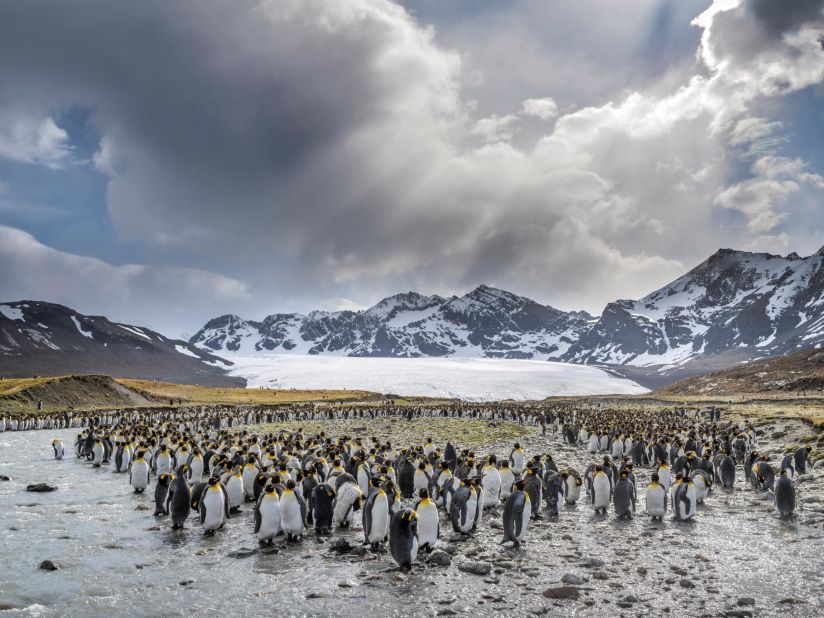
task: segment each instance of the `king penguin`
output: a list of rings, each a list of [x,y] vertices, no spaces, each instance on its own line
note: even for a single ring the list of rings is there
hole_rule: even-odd
[[[255,525],[254,532],[257,536],[260,546],[267,544],[271,546],[280,530],[281,519],[280,512],[280,498],[274,484],[269,483],[265,488],[256,503],[254,511],[254,517]]]
[[[389,544],[391,555],[401,569],[408,570],[416,559],[419,545],[418,530],[418,515],[414,510],[406,508],[395,512],[392,516],[389,528]]]
[[[223,527],[226,521],[229,517],[228,498],[224,487],[217,478],[211,477],[208,481],[199,502],[199,508],[200,522],[204,530],[204,534],[209,536],[214,535],[215,531]]]
[[[145,461],[144,455],[144,451],[138,451],[135,460],[132,464],[130,472],[130,484],[134,489],[134,493],[142,493],[148,487],[150,470],[148,462]]]
[[[186,475],[186,466],[183,466],[178,474],[171,482],[168,492],[166,510],[169,514],[172,522],[172,529],[182,529],[191,512],[191,494]]]
[[[515,547],[519,546],[525,535],[531,515],[531,500],[529,496],[526,492],[523,479],[515,483],[513,492],[507,499],[504,506],[502,518],[503,522],[504,537],[501,544],[512,541]]]
[[[784,519],[792,516],[795,509],[796,501],[795,489],[793,482],[787,475],[786,470],[781,470],[775,482],[774,495],[776,508]]]
[[[427,489],[421,489],[419,493],[419,500],[415,505],[414,509],[418,516],[418,534],[419,548],[424,551],[431,551],[436,545],[439,539],[439,519],[437,507],[431,500]]]
[[[657,473],[651,474],[651,480],[646,489],[645,500],[647,513],[654,519],[662,519],[666,512],[667,508],[667,493],[664,487],[659,483],[659,477]]]

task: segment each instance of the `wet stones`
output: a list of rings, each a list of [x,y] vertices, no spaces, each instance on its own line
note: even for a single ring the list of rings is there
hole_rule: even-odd
[[[34,484],[31,484],[26,487],[26,492],[43,493],[52,492],[57,490],[57,486],[50,485],[46,483],[38,483]]]
[[[40,563],[38,569],[46,571],[57,571],[60,567],[59,565],[50,560],[45,560]]]
[[[567,573],[562,576],[561,580],[563,583],[575,586],[581,586],[585,581],[583,578],[575,574]]]

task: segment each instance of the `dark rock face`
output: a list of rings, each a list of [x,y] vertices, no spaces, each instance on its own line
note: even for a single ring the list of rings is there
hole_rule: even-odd
[[[231,363],[184,341],[171,339],[147,328],[113,322],[102,316],[87,316],[64,306],[45,302],[22,301],[10,303],[0,303],[0,376],[60,375],[98,373],[118,376],[212,385],[244,385],[243,380],[226,377],[225,370]],[[230,323],[222,318],[212,321],[229,328]]]

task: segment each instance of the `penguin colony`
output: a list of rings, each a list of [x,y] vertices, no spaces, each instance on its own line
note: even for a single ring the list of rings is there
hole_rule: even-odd
[[[493,406],[478,409],[466,416],[498,420],[508,418],[557,432],[565,442],[585,450],[593,460],[582,472],[554,460],[551,454],[528,453],[516,442],[508,453],[479,455],[447,442],[442,448],[429,437],[413,447],[399,449],[373,438],[292,432],[262,433],[229,427],[276,420],[364,417],[365,410],[300,406],[273,416],[248,412],[232,416],[202,409],[94,417],[90,427],[80,432],[74,444],[75,455],[96,467],[110,464],[115,472],[125,474],[134,493],[145,493],[154,478],[155,517],[167,516],[172,529],[181,529],[195,521],[207,535],[215,535],[231,517],[247,507],[254,512],[252,533],[261,545],[272,545],[278,537],[297,543],[310,527],[319,535],[331,535],[335,529],[361,526],[363,543],[375,550],[386,544],[400,568],[410,568],[420,552],[431,552],[439,542],[442,521],[456,533],[469,534],[484,524],[484,512],[502,505],[502,542],[518,547],[525,540],[531,519],[562,516],[563,507],[581,502],[604,515],[611,509],[618,518],[632,518],[639,510],[637,468],[649,468],[651,481],[642,490],[646,514],[653,519],[673,518],[685,522],[695,517],[697,504],[706,500],[716,488],[732,489],[739,469],[755,491],[773,492],[775,507],[782,517],[792,517],[795,507],[794,477],[808,469],[810,446],[800,448],[775,465],[758,452],[752,425],[722,422],[716,409],[706,418],[680,411],[638,412],[544,408],[509,410]],[[399,415],[407,419],[430,416],[464,416],[451,405],[443,408],[390,408],[365,411],[369,417]],[[52,441],[55,460],[64,458],[64,446],[60,440]]]

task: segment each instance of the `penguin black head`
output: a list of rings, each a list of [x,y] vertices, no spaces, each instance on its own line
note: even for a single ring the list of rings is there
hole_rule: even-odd
[[[603,471],[603,466],[601,465],[596,465],[595,469],[597,473]]]
[[[426,464],[424,462],[420,462],[418,466],[418,469],[423,470],[427,469],[426,468]]]
[[[265,490],[266,493],[271,494],[276,490],[275,484],[271,483],[270,483],[266,485]]]
[[[287,481],[286,486],[287,489],[291,489],[293,490],[296,486],[295,481],[291,480]]]
[[[421,500],[429,498],[429,493],[427,489],[426,488],[422,488],[419,492],[419,496]]]
[[[651,481],[657,483],[659,480],[659,476],[657,473],[653,473],[651,476]]]
[[[515,482],[514,486],[516,490],[523,491],[525,487],[525,481],[523,480],[519,480]]]
[[[207,482],[209,486],[214,486],[218,484],[219,483],[219,479],[215,477],[210,477]]]

